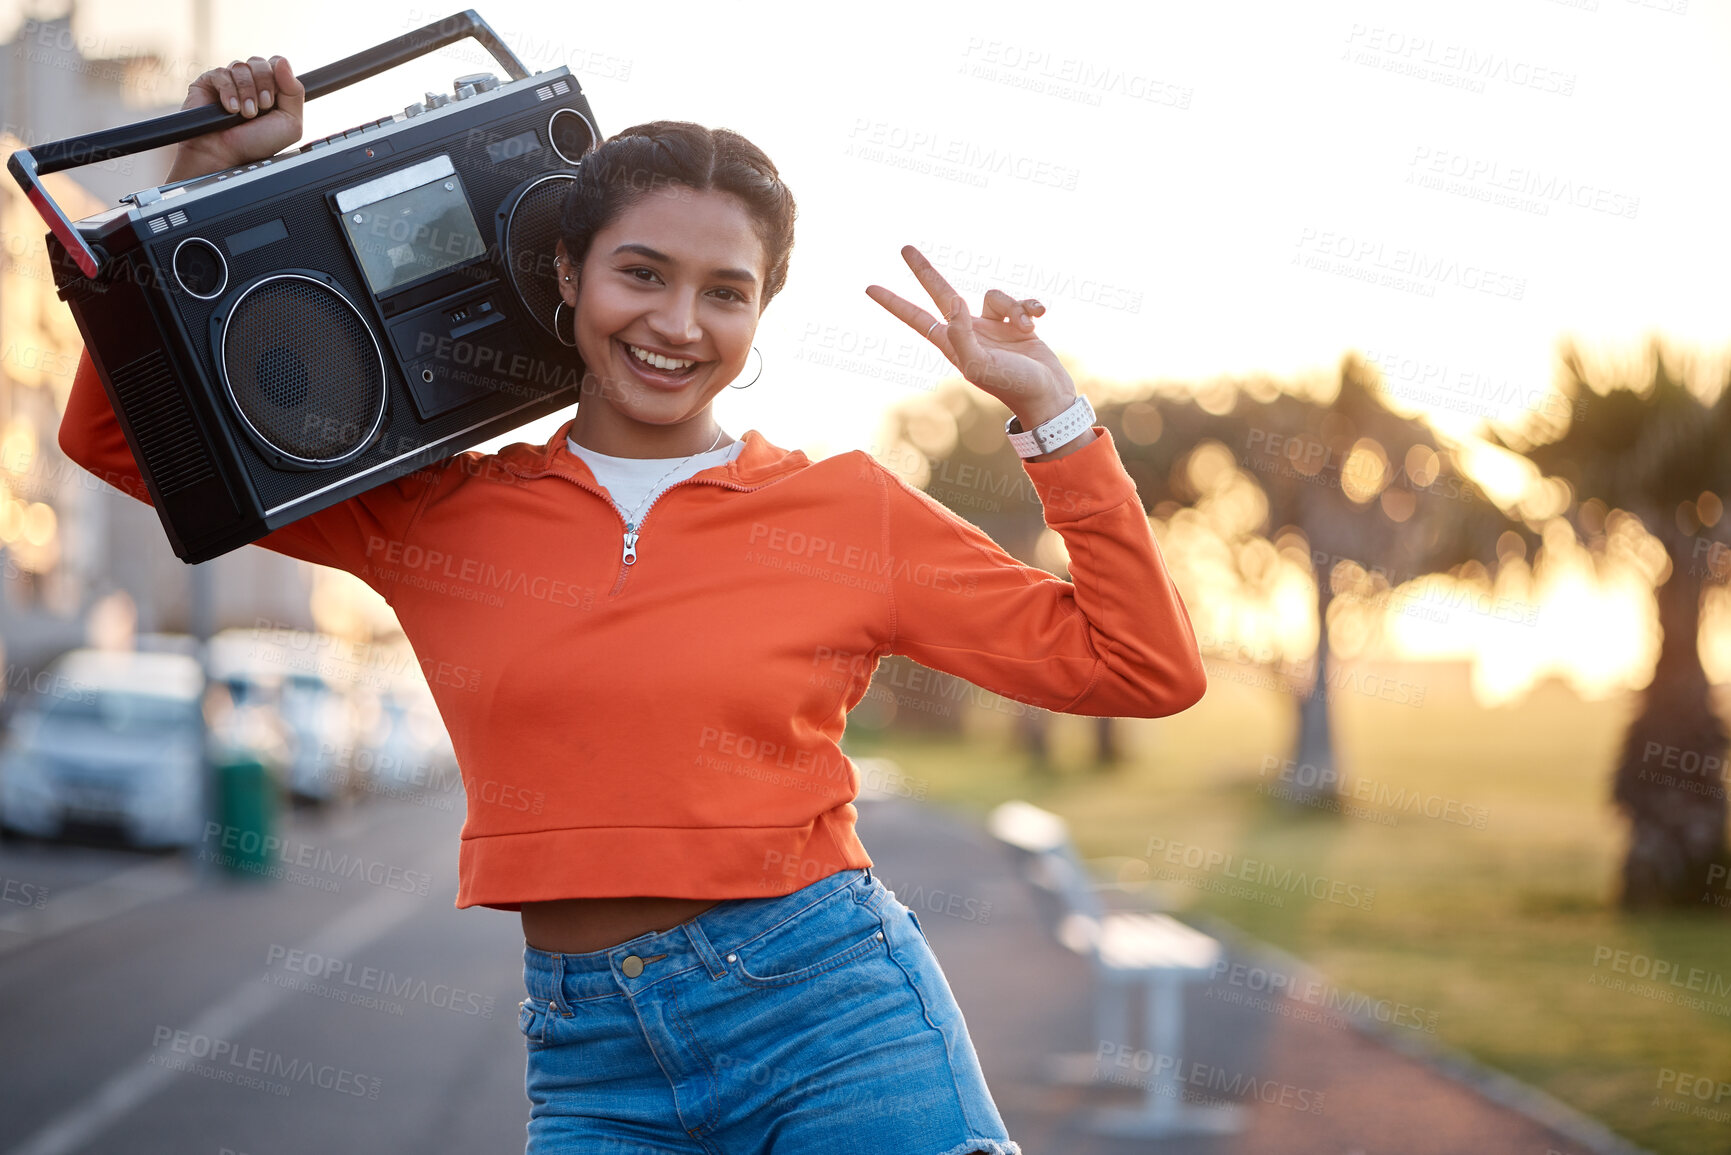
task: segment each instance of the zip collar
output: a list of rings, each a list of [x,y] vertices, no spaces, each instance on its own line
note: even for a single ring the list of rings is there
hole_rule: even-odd
[[[771,443],[755,429],[749,429],[741,437],[744,444],[738,455],[723,464],[700,470],[690,480],[703,479],[742,488],[756,488],[800,471],[812,463],[801,450],[786,450]],[[513,443],[500,450],[498,456],[505,468],[518,477],[533,478],[558,473],[569,476],[572,472],[593,482],[594,475],[585,462],[568,449],[567,440],[574,417],[563,424],[546,443],[538,447],[525,442]]]

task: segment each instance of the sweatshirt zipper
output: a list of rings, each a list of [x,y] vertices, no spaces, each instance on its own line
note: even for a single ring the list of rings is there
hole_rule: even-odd
[[[643,526],[650,512],[666,493],[679,486],[693,483],[713,485],[742,492],[757,488],[719,479],[693,477],[684,479],[668,486],[655,496],[634,524],[626,520],[624,515],[604,490],[580,479],[555,471],[555,474],[604,500],[620,519],[622,526],[622,559],[617,579],[608,596],[614,596],[620,592],[631,568],[637,561],[637,548]]]

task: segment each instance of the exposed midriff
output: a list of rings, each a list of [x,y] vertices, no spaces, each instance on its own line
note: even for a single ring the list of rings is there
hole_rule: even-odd
[[[646,896],[599,897],[523,902],[520,913],[525,939],[530,947],[551,953],[586,953],[606,949],[649,932],[670,929],[715,905],[720,900]]]

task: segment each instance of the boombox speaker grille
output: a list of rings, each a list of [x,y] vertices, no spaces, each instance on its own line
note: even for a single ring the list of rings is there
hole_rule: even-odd
[[[338,291],[311,277],[286,273],[264,278],[246,290],[232,306],[222,328],[221,365],[228,396],[254,435],[272,451],[305,464],[328,464],[350,457],[366,447],[383,418],[386,394],[383,358],[376,340],[354,305]]]
[[[110,379],[123,409],[131,417],[135,439],[162,495],[166,497],[194,487],[215,475],[205,443],[183,393],[175,385],[176,378],[162,348],[157,348],[115,370]]]
[[[547,332],[556,336],[553,326],[554,313],[560,299],[553,263],[556,242],[560,239],[560,219],[565,198],[575,178],[565,174],[554,174],[535,180],[524,190],[510,210],[504,226],[503,246],[513,286],[529,315]]]

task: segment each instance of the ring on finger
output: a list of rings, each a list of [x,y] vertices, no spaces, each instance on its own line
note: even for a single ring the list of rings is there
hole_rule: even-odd
[[[941,319],[934,321],[928,329],[926,336],[928,340],[931,338],[932,331],[941,323]]]

